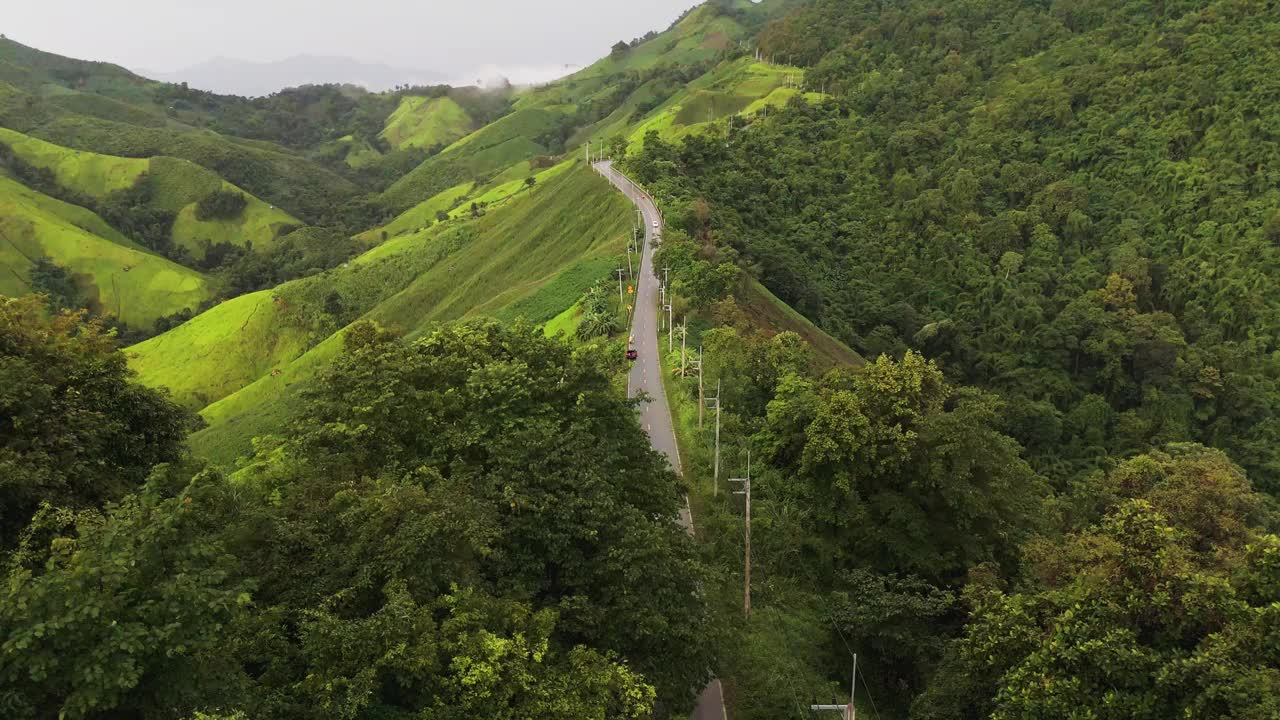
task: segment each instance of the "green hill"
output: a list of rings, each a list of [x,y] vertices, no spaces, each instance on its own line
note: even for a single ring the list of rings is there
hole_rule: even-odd
[[[93,213],[40,194],[0,174],[0,294],[17,296],[32,291],[31,270],[39,258],[46,258],[70,272],[80,294],[94,310],[113,315],[131,326],[148,327],[157,319],[185,309],[193,309],[210,295],[205,278],[200,274],[140,248],[115,232]]]
[[[296,409],[297,395],[341,346],[337,335],[324,335],[364,316],[411,335],[425,331],[432,323],[483,314],[545,323],[572,306],[590,284],[609,276],[625,243],[634,214],[628,202],[581,162],[479,218],[441,225],[388,241],[341,268],[281,287],[275,293],[284,308],[272,315],[275,330],[250,324],[245,333],[289,333],[288,324],[308,328],[314,347],[290,362],[282,363],[277,344],[262,347],[259,355],[250,335],[234,330],[235,319],[248,314],[249,300],[233,314],[203,313],[178,330],[212,340],[187,369],[189,375],[204,375],[203,366],[232,358],[242,369],[214,372],[239,382],[259,369],[279,368],[279,375],[266,374],[201,411],[210,427],[192,437],[197,453],[224,463],[247,451],[250,438],[274,431]],[[163,347],[182,348],[173,331],[131,349],[145,383],[165,385]],[[188,399],[207,391],[208,383],[198,390],[172,372],[168,377]],[[326,298],[336,290],[343,309],[336,317],[325,312]]]
[[[163,157],[144,159],[117,157],[69,149],[12,131],[0,128],[0,142],[10,147],[16,155],[31,165],[52,171],[59,186],[101,201],[112,194],[132,188],[145,178],[153,190],[151,201],[158,209],[178,213],[171,232],[174,244],[188,249],[194,258],[201,259],[207,244],[229,243],[243,246],[251,243],[259,249],[269,248],[283,228],[300,225],[298,220],[217,177],[214,173],[189,161]],[[248,202],[245,207],[235,218],[198,220],[196,213],[197,202],[219,190],[242,193]]]
[[[330,215],[358,192],[357,187],[350,181],[293,152],[267,142],[228,137],[177,123],[140,123],[123,113],[82,114],[51,99],[27,93],[10,84],[0,83],[0,126],[71,149],[125,158],[137,159],[164,156],[181,158],[202,166],[269,203],[310,221]]]
[[[449,97],[427,98],[416,96],[407,96],[402,99],[398,109],[388,118],[385,128],[380,135],[396,149],[403,149],[411,147],[429,148],[446,146],[467,135],[474,129],[472,119],[456,101]]]
[[[261,291],[229,300],[199,316],[199,322],[188,322],[166,333],[129,348],[130,365],[138,374],[139,382],[151,386],[168,388],[179,403],[194,410],[198,410],[268,374],[275,368],[294,360],[305,351],[305,333],[290,325],[281,315],[285,312],[271,291]]]
[[[512,165],[536,156],[548,153],[548,144],[570,118],[566,108],[530,108],[514,112],[464,137],[429,159],[393,185],[383,195],[383,203],[393,208],[407,209],[467,180],[494,174]]]
[[[35,94],[50,95],[79,91],[135,103],[150,103],[152,89],[160,83],[139,76],[119,66],[108,63],[78,60],[41,51],[6,38],[0,38],[0,80]]]

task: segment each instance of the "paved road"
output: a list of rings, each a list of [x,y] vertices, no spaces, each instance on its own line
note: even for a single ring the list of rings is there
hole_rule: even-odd
[[[660,232],[655,232],[654,222],[661,228],[662,218],[651,198],[613,167],[611,160],[593,164],[595,169],[608,179],[641,210],[645,231],[645,237],[635,303],[635,311],[631,332],[638,357],[631,370],[628,381],[629,396],[634,397],[643,391],[653,400],[642,405],[640,421],[647,432],[654,448],[665,455],[677,473],[682,474],[682,466],[661,374],[658,339],[660,293],[658,275],[654,272],[652,260],[654,241],[660,238]],[[727,720],[722,691],[719,680],[713,680],[700,696],[698,704],[691,716],[691,720]],[[687,503],[681,511],[680,524],[689,534],[693,534],[692,517]]]

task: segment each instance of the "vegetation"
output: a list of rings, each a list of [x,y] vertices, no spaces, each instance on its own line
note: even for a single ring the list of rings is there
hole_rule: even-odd
[[[580,166],[512,200],[498,212],[397,237],[361,255],[346,266],[278,289],[283,311],[279,318],[308,333],[310,349],[303,355],[201,411],[210,426],[191,438],[196,453],[225,465],[251,450],[251,440],[302,412],[299,394],[341,349],[341,328],[363,317],[413,336],[427,331],[435,323],[477,316],[523,317],[532,322],[547,322],[577,301],[586,289],[611,273],[624,246],[633,213],[627,201],[600,178]],[[240,336],[231,325],[220,324],[209,329],[233,357],[252,349],[253,335]],[[336,289],[342,300],[342,312],[336,316],[325,312],[326,299]],[[273,360],[262,359],[252,367],[276,367]],[[203,324],[203,315],[192,322]]]
[[[429,99],[415,96],[409,96],[402,99],[399,107],[388,119],[385,127],[380,134],[393,148],[400,149],[411,147],[428,148],[442,148],[467,135],[473,130],[473,121],[463,108],[454,100],[447,96]]]
[[[367,323],[351,330],[339,361],[308,394],[307,420],[267,444],[234,483],[215,472],[162,467],[146,485],[105,512],[38,516],[29,535],[53,541],[25,544],[10,567],[6,594],[0,598],[0,700],[14,717],[89,717],[111,712],[140,717],[189,717],[198,711],[266,718],[498,714],[511,717],[650,717],[660,696],[667,715],[684,712],[711,667],[706,606],[697,588],[702,572],[691,541],[675,526],[677,480],[652,450],[609,380],[609,366],[601,352],[579,352],[525,328],[506,329],[490,322],[452,326],[407,343]]]
[[[37,295],[19,299],[0,297],[0,421],[0,547],[0,554],[15,549],[21,532],[41,506],[70,510],[100,508],[141,486],[153,465],[177,459],[194,419],[168,402],[161,393],[131,383],[125,361],[100,323],[83,321],[83,312],[51,313]],[[27,541],[48,543],[49,538],[36,532]]]
[[[1152,3],[887,0],[714,0],[567,78],[530,90],[304,88],[250,101],[198,92],[0,42],[0,195],[0,292],[47,296],[9,302],[9,399],[37,421],[0,409],[0,465],[9,451],[15,512],[4,517],[7,589],[0,597],[0,709],[9,717],[257,718],[664,717],[682,716],[711,673],[721,678],[734,719],[808,716],[808,702],[846,697],[853,652],[859,653],[858,712],[906,718],[1275,718],[1279,694],[1280,492],[1275,245],[1280,238],[1275,3],[1259,0]],[[682,485],[650,450],[622,393],[627,369],[613,279],[635,210],[578,159],[589,140],[658,198],[667,221],[656,262],[671,275],[666,296],[688,335],[659,341],[685,475]],[[725,484],[749,467],[752,480],[751,615],[742,617],[744,504]],[[672,522],[686,492],[698,526],[693,543]],[[110,320],[125,343],[151,327],[163,334],[113,354]],[[170,388],[180,408],[130,383],[123,357],[145,387]],[[191,409],[207,422],[180,452]],[[144,428],[169,418],[154,446]]]
[[[194,212],[195,218],[199,221],[222,220],[232,220],[238,218],[244,211],[249,203],[242,193],[218,189],[200,199],[196,204]]]

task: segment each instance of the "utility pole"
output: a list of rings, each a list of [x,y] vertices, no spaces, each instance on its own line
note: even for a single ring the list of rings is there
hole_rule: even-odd
[[[627,250],[628,272],[628,276],[634,276],[631,254],[635,251],[635,246],[634,241],[628,245]]]
[[[827,705],[811,705],[810,709],[815,712],[830,711],[835,711],[842,712],[847,720],[856,720],[855,698],[857,673],[857,654],[853,653],[853,668],[850,697],[850,702],[846,705],[837,704]]]
[[[687,340],[687,316],[682,321],[681,331],[682,337],[681,373],[681,377],[686,376],[687,366],[686,358]]]
[[[749,618],[751,609],[751,495],[752,486],[751,478],[750,449],[747,450],[747,472],[745,478],[729,478],[730,483],[742,483],[743,490],[734,491],[734,495],[745,495],[745,518],[744,541],[745,556],[744,565],[744,616]]]
[[[701,346],[698,349],[698,358],[696,361],[696,369],[698,373],[698,428],[701,432],[703,428],[704,400],[703,369],[703,352]]]
[[[667,312],[667,325],[669,341],[669,354],[673,351],[674,332],[675,332],[673,324],[673,302],[669,302],[665,304],[664,308]]]
[[[717,396],[713,398],[707,398],[707,402],[714,401],[715,405],[714,409],[716,414],[715,421],[715,441],[713,475],[713,496],[718,496],[718,483],[720,463],[720,441],[721,409],[722,405],[721,398],[721,383],[719,379],[717,381]]]
[[[624,306],[625,302],[623,292],[623,277],[624,269],[620,267],[616,271],[618,275],[619,281],[620,308]]]
[[[662,310],[666,311],[667,317],[666,325],[669,341],[669,346],[668,351],[670,354],[673,350],[673,346],[675,330],[672,322],[673,304],[665,302],[663,303]]]

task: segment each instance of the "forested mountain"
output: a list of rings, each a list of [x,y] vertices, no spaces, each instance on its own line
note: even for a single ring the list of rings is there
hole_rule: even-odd
[[[0,716],[19,718],[663,718],[684,715],[712,676],[721,679],[730,718],[808,717],[811,701],[846,703],[855,651],[858,712],[912,718],[1280,718],[1280,420],[1279,277],[1280,10],[1275,1],[713,0],[572,75],[539,88],[402,87],[381,94],[332,83],[247,99],[151,81],[114,66],[58,57],[0,38],[0,553]],[[661,359],[684,476],[650,448],[625,392],[636,209],[584,161],[588,147],[647,188],[666,215],[656,265],[665,284]],[[687,503],[697,531],[689,537],[674,522]]]

